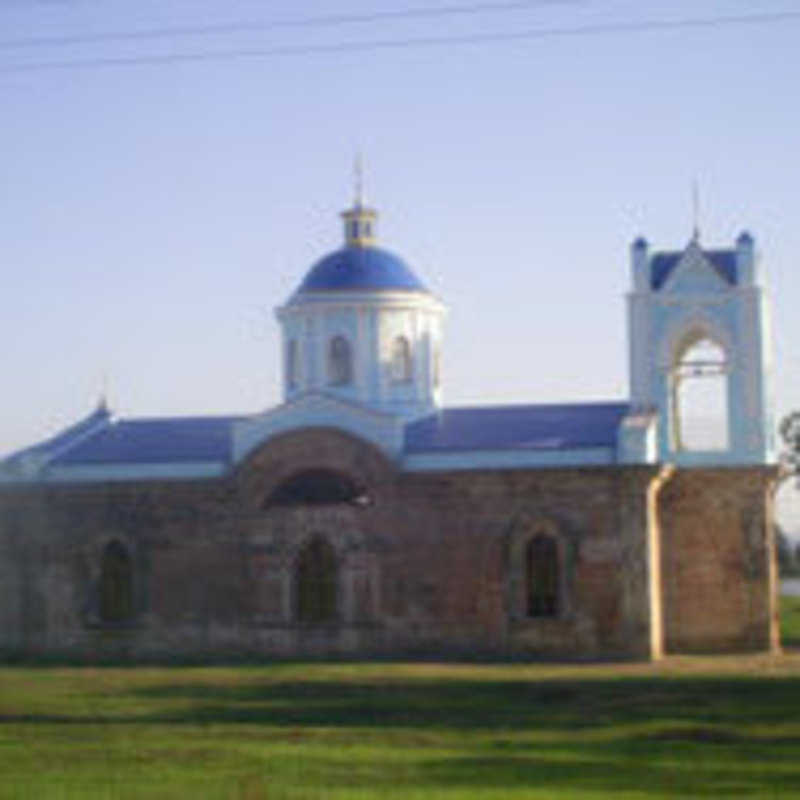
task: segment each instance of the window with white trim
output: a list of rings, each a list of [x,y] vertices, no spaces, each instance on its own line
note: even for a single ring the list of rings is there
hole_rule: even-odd
[[[391,374],[393,383],[407,383],[411,381],[413,376],[413,369],[411,349],[411,345],[406,337],[401,335],[396,337],[393,342],[392,348]]]
[[[337,335],[330,340],[328,351],[328,384],[335,386],[351,385],[353,378],[352,352],[350,342],[343,336]]]

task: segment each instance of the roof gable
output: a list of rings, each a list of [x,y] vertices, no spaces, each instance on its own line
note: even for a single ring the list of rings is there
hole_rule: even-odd
[[[0,462],[0,466],[9,474],[28,477],[34,475],[45,466],[80,444],[96,436],[111,424],[111,415],[105,405],[101,404],[91,414],[47,439],[41,442],[14,453]]]
[[[732,250],[714,250],[704,251],[693,241],[685,251],[658,253],[653,256],[650,263],[651,287],[654,291],[663,290],[679,292],[717,291],[721,288],[737,285],[736,253]]]
[[[233,458],[237,463],[274,436],[303,428],[318,427],[334,428],[370,442],[391,456],[397,455],[402,447],[403,421],[401,417],[323,392],[313,391],[297,397],[282,405],[261,414],[243,419],[234,426]]]

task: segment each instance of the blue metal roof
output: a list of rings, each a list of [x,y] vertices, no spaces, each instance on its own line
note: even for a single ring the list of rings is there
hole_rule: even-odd
[[[309,271],[298,289],[299,293],[317,291],[342,290],[388,290],[427,291],[426,287],[414,274],[402,259],[390,252],[381,248],[369,246],[349,246],[336,251],[322,258]]]
[[[121,420],[113,423],[56,457],[51,463],[57,465],[134,463],[180,463],[218,461],[230,462],[231,456],[231,435],[232,423],[242,417],[189,417],[155,419]]]
[[[616,446],[617,432],[622,419],[629,411],[630,405],[623,403],[593,403],[587,404],[468,407],[447,409],[409,424],[405,432],[405,452],[433,452],[479,450],[558,450]]]
[[[651,288],[658,291],[664,284],[675,267],[683,256],[684,252],[666,252],[654,254],[651,260]],[[735,285],[737,281],[736,254],[735,250],[712,250],[703,251],[703,255],[708,259],[722,278],[731,285]]]
[[[14,453],[6,458],[6,463],[11,465],[29,456],[40,457],[47,459],[66,450],[76,442],[91,436],[93,430],[97,431],[109,423],[110,413],[104,405],[100,405],[96,410],[78,422],[61,431],[57,434],[41,442]]]
[[[409,453],[487,450],[565,450],[616,446],[618,427],[630,408],[626,403],[591,403],[562,405],[493,406],[446,409],[407,425],[405,431],[405,451]],[[241,416],[141,419],[110,421],[107,411],[98,412],[54,438],[23,452],[44,451],[52,466],[134,464],[232,463],[232,424],[246,418]],[[90,423],[96,426],[92,432]]]

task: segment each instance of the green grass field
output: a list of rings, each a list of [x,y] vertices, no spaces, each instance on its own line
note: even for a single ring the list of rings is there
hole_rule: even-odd
[[[0,669],[0,798],[172,798],[555,798],[800,797],[800,652],[777,657],[673,657],[657,664],[528,665],[518,664],[288,663],[247,667],[104,668],[8,667]],[[800,599],[784,604],[784,626],[800,644]]]
[[[795,597],[783,596],[781,599],[781,634],[783,643],[788,646],[793,646],[800,647],[800,597]]]

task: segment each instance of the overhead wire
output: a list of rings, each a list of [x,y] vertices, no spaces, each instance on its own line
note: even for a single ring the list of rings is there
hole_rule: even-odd
[[[671,20],[645,20],[627,23],[606,23],[490,33],[481,33],[450,36],[436,36],[339,42],[331,44],[295,45],[172,53],[157,55],[106,57],[25,63],[0,66],[0,75],[41,71],[55,71],[205,62],[307,55],[318,55],[381,50],[455,46],[530,41],[539,39],[612,35],[626,35],[694,29],[709,29],[740,25],[772,25],[784,22],[800,22],[800,11],[787,11],[725,16],[686,18]]]
[[[369,13],[335,14],[304,18],[268,21],[259,20],[203,25],[156,28],[133,31],[119,31],[103,33],[9,39],[0,39],[0,49],[9,50],[96,44],[154,39],[262,32],[276,29],[327,27],[355,24],[491,13],[506,13],[550,6],[576,5],[585,4],[591,0],[506,0],[505,2],[464,4],[435,7],[416,7]]]

